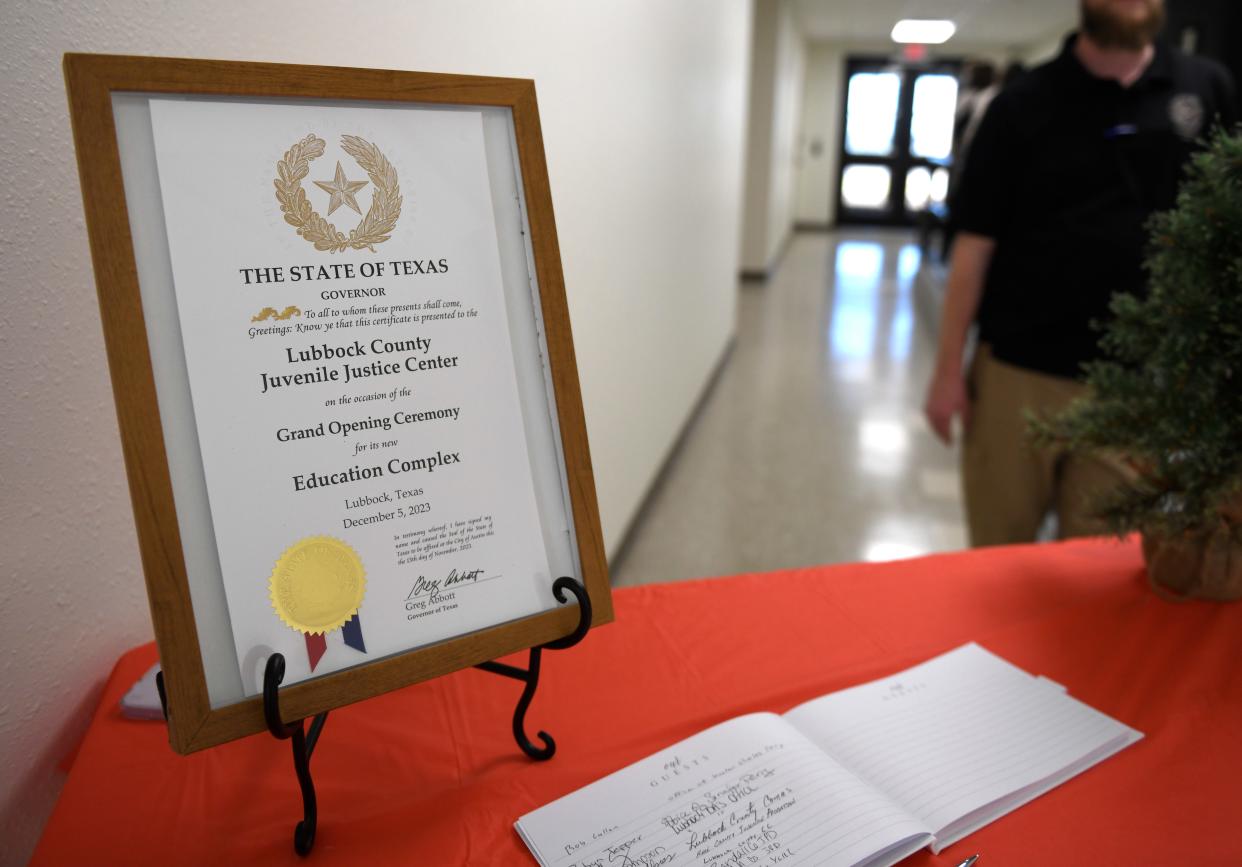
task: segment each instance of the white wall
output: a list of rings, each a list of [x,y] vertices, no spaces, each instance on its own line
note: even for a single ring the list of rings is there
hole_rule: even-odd
[[[1057,31],[1023,48],[1019,54],[1019,58],[1027,67],[1033,67],[1054,59],[1060,53],[1067,33],[1076,27],[1076,22],[1068,22],[1063,31]]]
[[[802,111],[805,75],[805,44],[787,4],[781,4],[776,57],[777,70],[772,129],[773,143],[770,168],[771,182],[767,232],[769,242],[768,257],[769,264],[779,255],[792,230],[796,197],[795,185],[800,148]]]
[[[750,115],[747,143],[745,199],[741,268],[744,272],[766,274],[774,265],[792,229],[794,219],[796,168],[799,146],[805,60],[804,43],[787,0],[758,0],[755,9],[755,22],[752,40],[752,73],[750,85]]]
[[[795,219],[800,224],[821,226],[830,224],[832,203],[835,199],[838,182],[838,153],[843,117],[843,98],[845,54],[840,46],[827,43],[812,43],[807,53],[803,114],[803,151],[799,160]]]
[[[0,447],[2,451],[0,622],[4,692],[0,702],[0,861],[24,862],[61,783],[55,768],[76,741],[117,654],[151,636],[88,255],[60,65],[65,50],[365,66],[530,77],[536,80],[605,537],[613,551],[732,335],[751,15],[749,0],[635,0],[592,4],[563,0],[376,0],[356,7],[322,0],[195,3],[186,0],[62,3],[51,0],[10,0],[0,12],[0,91],[6,114],[2,135],[3,295],[0,299]]]

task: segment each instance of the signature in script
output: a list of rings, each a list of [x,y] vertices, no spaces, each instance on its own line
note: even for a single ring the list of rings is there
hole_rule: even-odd
[[[421,596],[430,596],[459,586],[472,584],[478,581],[484,570],[476,569],[461,571],[454,569],[442,578],[429,578],[419,575],[406,599],[411,599]]]

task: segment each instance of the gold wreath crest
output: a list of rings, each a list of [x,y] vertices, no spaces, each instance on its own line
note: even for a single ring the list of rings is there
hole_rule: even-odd
[[[277,199],[286,222],[295,227],[298,234],[313,244],[317,250],[334,253],[351,249],[367,249],[374,252],[374,245],[389,239],[401,212],[402,200],[396,171],[377,146],[357,136],[342,135],[341,146],[368,175],[374,187],[370,208],[357,226],[347,236],[312,208],[301,183],[309,171],[310,161],[324,154],[326,142],[312,133],[293,145],[276,165],[277,173],[274,183]]]

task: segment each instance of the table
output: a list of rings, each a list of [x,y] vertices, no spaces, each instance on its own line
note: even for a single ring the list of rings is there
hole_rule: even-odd
[[[312,762],[319,798],[319,838],[308,862],[294,856],[290,836],[302,810],[287,743],[257,735],[188,757],[171,753],[162,723],[124,721],[116,710],[119,697],[156,660],[153,645],[134,649],[118,661],[33,860],[34,865],[101,864],[533,865],[511,824],[519,815],[721,720],[756,710],[782,711],[820,694],[887,675],[972,639],[1027,670],[1066,684],[1071,694],[1147,734],[1143,741],[933,857],[926,849],[902,863],[911,867],[954,865],[968,854],[981,853],[980,867],[1040,865],[1242,864],[1242,603],[1167,602],[1148,590],[1136,541],[1090,540],[1058,544],[997,548],[887,563],[809,568],[617,590],[617,622],[594,631],[575,649],[545,654],[543,678],[528,719],[528,729],[553,733],[560,751],[549,763],[533,763],[520,754],[508,730],[520,683],[471,669],[332,712]]]

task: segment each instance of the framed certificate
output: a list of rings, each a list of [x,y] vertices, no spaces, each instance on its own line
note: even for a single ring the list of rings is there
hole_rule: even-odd
[[[171,745],[186,753],[262,730],[263,663],[276,651],[287,659],[281,705],[290,718],[310,715],[558,638],[573,629],[578,611],[554,600],[551,583],[562,575],[581,581],[591,598],[595,625],[612,619],[611,603],[533,83],[520,80],[353,69],[69,54],[65,69],[100,307],[143,564],[168,695]]]

